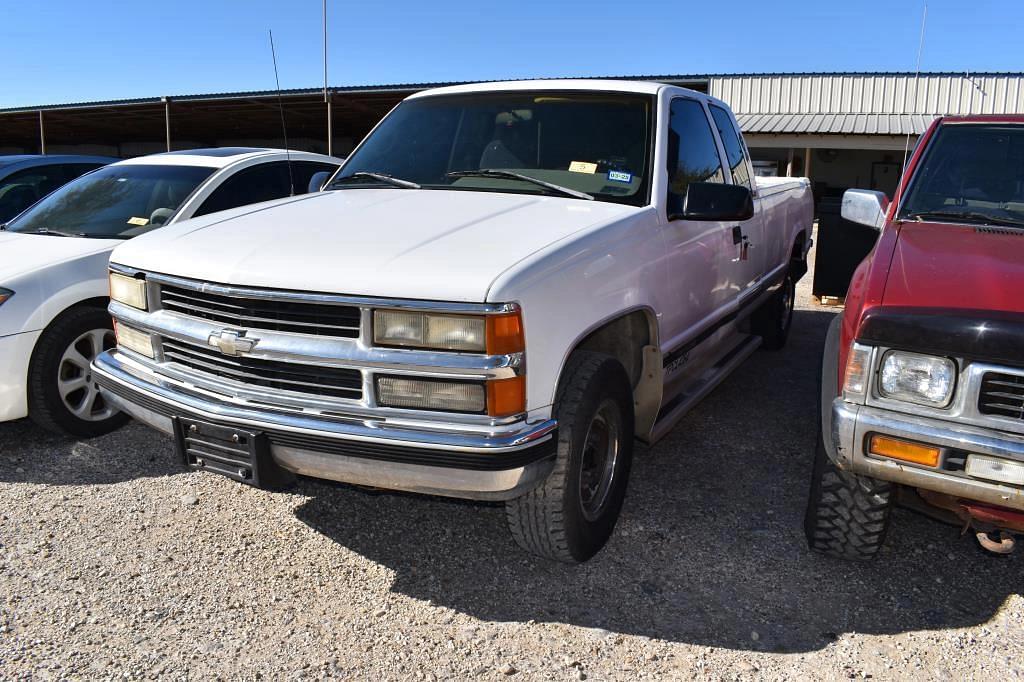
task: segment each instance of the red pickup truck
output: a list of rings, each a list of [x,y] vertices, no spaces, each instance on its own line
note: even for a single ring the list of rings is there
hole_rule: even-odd
[[[846,220],[875,227],[880,233],[875,247],[853,275],[844,311],[829,328],[823,356],[820,433],[804,530],[811,549],[849,559],[871,559],[883,544],[896,501],[973,530],[984,548],[999,552],[1012,551],[1015,532],[1024,532],[1024,115],[938,118],[920,140],[893,202],[877,191],[850,190],[843,196],[842,215]]]

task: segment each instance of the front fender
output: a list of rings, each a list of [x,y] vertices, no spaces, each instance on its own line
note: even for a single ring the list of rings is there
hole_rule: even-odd
[[[38,331],[43,329],[65,310],[90,299],[105,298],[108,294],[107,272],[108,252],[101,252],[54,265],[19,276],[3,285],[16,293],[0,307],[0,336]]]
[[[653,323],[651,337],[657,344],[659,311],[667,305],[665,252],[653,208],[614,223],[585,231],[551,245],[502,274],[492,287],[487,300],[517,302],[521,305],[526,342],[527,405],[531,417],[549,417],[561,371],[571,351],[591,332],[609,321],[641,309]]]

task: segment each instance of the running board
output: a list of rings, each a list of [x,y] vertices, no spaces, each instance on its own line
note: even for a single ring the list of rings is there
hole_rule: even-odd
[[[663,408],[656,421],[646,442],[652,444],[664,437],[689,411],[732,373],[737,367],[760,347],[763,339],[759,336],[748,336],[715,365],[709,368],[698,382],[675,398]]]

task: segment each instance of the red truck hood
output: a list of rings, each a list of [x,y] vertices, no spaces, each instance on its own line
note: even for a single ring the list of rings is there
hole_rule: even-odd
[[[930,307],[1001,311],[1024,313],[1024,229],[982,228],[923,222],[901,224],[882,301],[883,306]]]

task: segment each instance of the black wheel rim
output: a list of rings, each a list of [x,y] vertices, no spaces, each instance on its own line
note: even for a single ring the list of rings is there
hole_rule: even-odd
[[[579,481],[580,502],[583,515],[588,521],[594,521],[600,517],[607,507],[616,480],[621,438],[621,419],[617,405],[610,398],[600,404],[589,424],[582,451]]]

